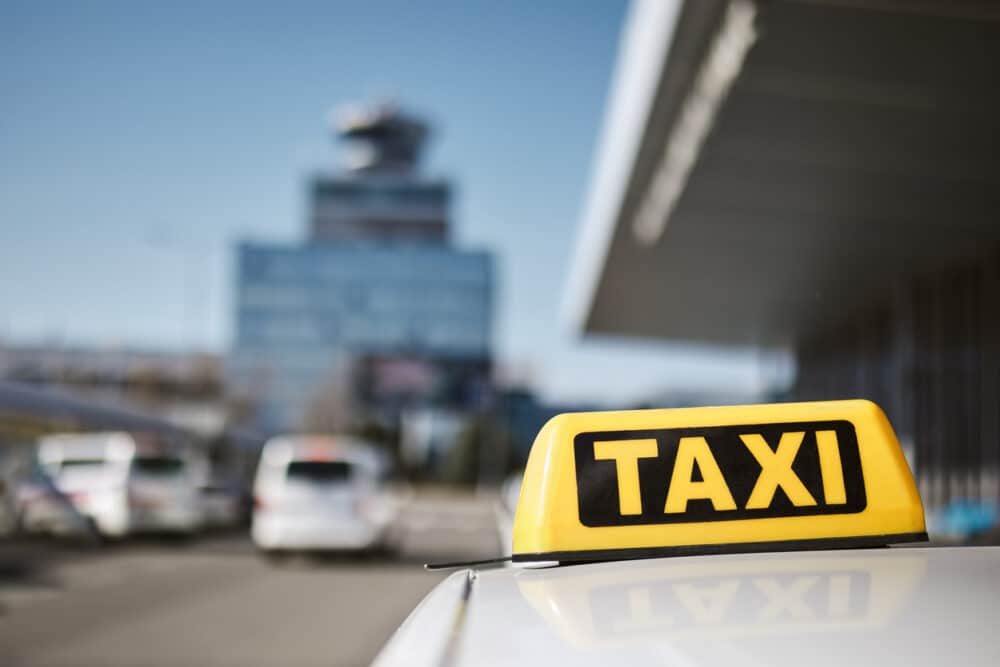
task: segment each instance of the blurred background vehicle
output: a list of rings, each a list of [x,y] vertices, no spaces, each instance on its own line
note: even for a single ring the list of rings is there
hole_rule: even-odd
[[[10,536],[16,529],[17,521],[16,498],[16,493],[10,483],[4,478],[0,476],[0,539]]]
[[[16,490],[14,512],[16,530],[27,534],[42,535],[85,536],[95,529],[85,516],[76,508],[71,499],[59,490],[48,476],[37,470],[33,475],[21,482]]]
[[[263,449],[254,484],[254,507],[251,532],[255,545],[270,554],[288,551],[362,550],[388,547],[389,528],[395,512],[394,502],[384,480],[384,465],[370,445],[350,437],[280,436],[267,442]]]
[[[166,532],[192,535],[201,527],[202,513],[190,454],[180,446],[164,442],[146,434],[138,435],[122,432],[79,434],[59,434],[42,437],[38,449],[38,463],[43,482],[29,486],[23,499],[27,510],[22,514],[25,527],[61,530],[63,524],[50,518],[58,514],[62,499],[68,500],[71,507],[94,526],[101,536],[115,538],[142,532]]]

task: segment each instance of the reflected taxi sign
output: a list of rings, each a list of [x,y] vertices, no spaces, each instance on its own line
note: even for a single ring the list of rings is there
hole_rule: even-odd
[[[565,414],[552,418],[537,435],[527,463],[513,529],[513,561],[583,561],[703,553],[881,545],[927,539],[922,504],[894,432],[882,411],[870,401],[848,401]]]

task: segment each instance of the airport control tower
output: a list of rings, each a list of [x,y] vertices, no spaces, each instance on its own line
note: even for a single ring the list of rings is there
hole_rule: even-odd
[[[349,107],[335,114],[334,125],[337,135],[345,144],[344,171],[336,176],[318,176],[312,183],[311,238],[315,242],[359,240],[447,243],[449,188],[446,182],[423,178],[419,169],[422,149],[429,136],[429,129],[425,123],[404,114],[391,104],[369,107]]]
[[[426,124],[388,104],[342,110],[333,116],[336,135],[344,146],[344,163],[338,171],[317,173],[308,183],[307,237],[300,243],[243,242],[238,247],[236,338],[230,364],[232,384],[251,394],[261,409],[262,425],[273,430],[315,428],[308,415],[333,413],[332,396],[390,421],[408,406],[425,405],[463,411],[474,409],[487,383],[490,368],[493,289],[493,257],[489,251],[456,248],[449,241],[449,182],[425,175],[419,162],[431,130]]]

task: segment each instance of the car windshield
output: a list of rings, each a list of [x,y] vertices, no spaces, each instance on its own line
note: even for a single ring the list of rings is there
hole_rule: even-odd
[[[287,474],[288,479],[318,484],[327,484],[347,481],[350,477],[352,465],[342,461],[294,461],[289,464]]]
[[[155,476],[172,475],[180,473],[184,468],[184,464],[183,460],[172,457],[142,457],[134,459],[132,466],[133,471],[145,475]]]

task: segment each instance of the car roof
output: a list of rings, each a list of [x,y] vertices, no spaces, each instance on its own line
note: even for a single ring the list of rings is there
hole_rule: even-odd
[[[1000,547],[937,548],[921,547],[699,556],[611,562],[543,568],[508,568],[457,573],[441,584],[410,617],[383,652],[377,665],[422,664],[414,656],[438,654],[454,665],[602,665],[614,664],[737,665],[799,665],[938,664],[946,660],[968,665],[1000,665],[1000,646],[994,631],[1000,624]]]
[[[106,457],[122,459],[131,456],[136,448],[134,438],[126,432],[85,432],[83,433],[63,433],[46,435],[38,440],[38,459],[45,463],[57,463],[65,459],[80,458],[88,458],[101,459]]]

